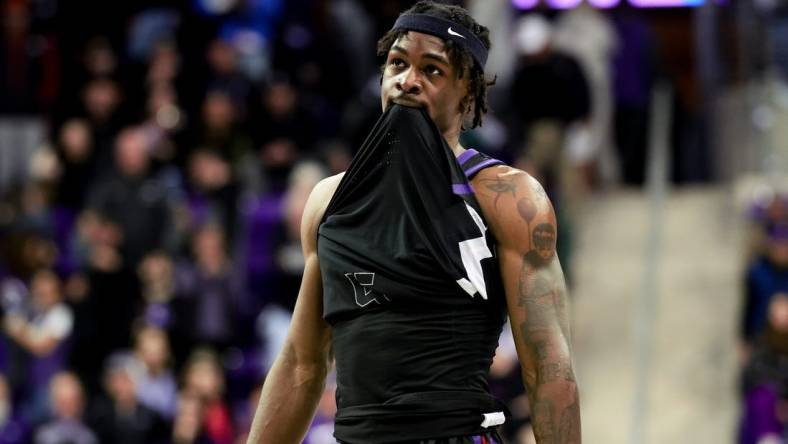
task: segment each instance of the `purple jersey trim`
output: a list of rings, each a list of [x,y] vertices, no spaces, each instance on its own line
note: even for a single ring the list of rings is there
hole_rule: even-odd
[[[487,160],[476,165],[465,171],[466,177],[470,178],[472,176],[480,170],[492,165],[499,164],[503,163],[499,160],[491,158]]]
[[[467,150],[460,154],[457,158],[457,159],[461,166],[464,163],[469,159],[474,156],[478,154],[478,153],[479,152],[474,149],[467,149]]]
[[[472,194],[475,192],[470,184],[452,184],[452,189],[454,194],[461,195]]]

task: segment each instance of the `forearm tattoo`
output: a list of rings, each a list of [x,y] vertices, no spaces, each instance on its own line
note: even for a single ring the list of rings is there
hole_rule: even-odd
[[[579,409],[577,388],[569,352],[569,324],[566,301],[567,295],[559,263],[555,255],[556,229],[553,223],[538,223],[534,228],[530,226],[535,218],[527,203],[522,198],[518,203],[518,213],[528,225],[530,233],[530,244],[527,253],[523,255],[518,284],[518,308],[524,310],[525,320],[519,327],[527,351],[532,357],[534,374],[526,379],[532,406],[532,417],[535,436],[538,444],[577,444],[581,442]]]
[[[533,408],[532,417],[535,435],[539,444],[577,444],[581,443],[580,432],[580,420],[577,387],[568,349],[568,316],[566,312],[566,293],[561,282],[554,282],[550,268],[534,267],[532,257],[542,259],[538,252],[534,255],[526,255],[523,259],[523,266],[520,273],[518,304],[525,312],[525,321],[519,326],[527,352],[531,354],[536,374],[526,381]],[[558,266],[556,262],[546,267]]]

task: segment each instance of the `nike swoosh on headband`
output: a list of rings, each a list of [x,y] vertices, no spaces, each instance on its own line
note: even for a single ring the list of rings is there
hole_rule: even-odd
[[[456,36],[463,38],[467,38],[461,34],[457,33],[458,32],[453,31],[451,27],[449,27],[448,30],[448,34]]]
[[[466,50],[470,52],[479,68],[483,70],[487,60],[488,48],[480,38],[469,29],[462,25],[446,19],[425,14],[415,13],[407,13],[399,16],[392,29],[415,31],[424,33],[439,37],[444,39],[449,38]]]

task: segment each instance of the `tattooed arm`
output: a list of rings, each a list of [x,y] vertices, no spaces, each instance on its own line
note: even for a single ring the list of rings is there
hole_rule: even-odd
[[[567,294],[562,270],[555,251],[556,233],[556,220],[552,205],[537,181],[521,171],[507,167],[484,169],[473,181],[482,208],[498,243],[498,253],[505,290],[510,320],[521,365],[523,380],[528,390],[535,436],[538,444],[580,444],[581,440],[578,389],[572,366],[569,333]]]

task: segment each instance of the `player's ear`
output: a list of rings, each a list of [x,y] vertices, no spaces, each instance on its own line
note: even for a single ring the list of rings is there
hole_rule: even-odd
[[[467,119],[469,114],[473,114],[473,110],[474,98],[471,92],[471,88],[469,83],[466,89],[464,97],[460,101],[460,111],[462,114],[463,121]]]
[[[474,106],[474,97],[469,90],[466,95],[462,100],[461,105],[464,116],[472,113]]]
[[[474,98],[471,92],[469,86],[467,93],[461,100],[459,104],[459,110],[462,116],[462,131],[472,127],[473,114],[474,108]]]

